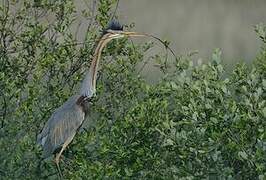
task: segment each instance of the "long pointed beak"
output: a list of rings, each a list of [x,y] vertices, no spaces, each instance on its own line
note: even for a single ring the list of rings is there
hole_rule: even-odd
[[[114,34],[114,36],[119,37],[127,36],[130,37],[139,37],[150,36],[149,34],[136,32],[130,31],[122,31],[112,30],[108,30],[106,31],[112,34]]]
[[[133,37],[137,37],[150,36],[148,34],[135,32],[131,31],[123,31],[120,33],[126,36]]]

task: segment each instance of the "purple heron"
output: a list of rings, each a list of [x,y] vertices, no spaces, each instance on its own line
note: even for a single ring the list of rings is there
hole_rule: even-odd
[[[88,103],[95,94],[96,92],[96,85],[97,73],[99,62],[103,48],[105,47],[107,43],[114,39],[126,37],[141,36],[147,36],[147,35],[138,33],[136,32],[124,31],[121,25],[117,21],[112,21],[107,29],[103,33],[95,48],[91,63],[89,69],[86,73],[79,92],[75,95],[69,98],[65,103],[55,110],[44,126],[41,132],[37,137],[37,144],[41,145],[43,149],[43,154],[44,158],[50,157],[51,155],[55,154],[55,162],[61,177],[62,175],[59,166],[60,157],[65,149],[70,144],[73,139],[79,128],[82,124],[87,115],[87,111],[89,107]]]

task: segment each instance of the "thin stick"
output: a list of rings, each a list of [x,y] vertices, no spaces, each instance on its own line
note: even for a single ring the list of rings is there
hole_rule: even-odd
[[[166,49],[170,50],[171,54],[175,57],[176,60],[177,58],[177,57],[173,50],[163,41],[159,38],[153,35],[149,35],[149,34],[147,35],[157,40],[162,43],[165,47]]]
[[[116,6],[112,16],[111,17],[109,21],[114,19],[115,17],[115,15],[117,11],[119,4],[119,0],[117,0]]]

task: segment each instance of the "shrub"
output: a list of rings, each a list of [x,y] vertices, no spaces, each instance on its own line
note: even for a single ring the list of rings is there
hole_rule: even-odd
[[[263,47],[252,67],[242,64],[237,65],[231,74],[225,75],[221,59],[221,52],[216,49],[208,64],[193,65],[190,56],[180,56],[173,62],[164,64],[165,57],[160,55],[153,56],[158,61],[164,75],[156,84],[149,84],[138,74],[137,65],[142,62],[143,56],[148,49],[152,48],[152,44],[133,45],[124,39],[110,43],[104,52],[102,62],[106,62],[108,57],[114,60],[110,63],[102,63],[102,68],[97,86],[97,98],[91,108],[91,113],[85,124],[85,130],[79,133],[66,151],[61,166],[65,178],[72,179],[103,179],[107,178],[120,179],[149,179],[201,179],[205,178],[264,179],[266,175],[266,136],[265,132],[266,122],[265,92],[266,86],[266,49]],[[48,1],[26,1],[15,16],[5,7],[1,7],[1,40],[0,57],[1,115],[0,144],[0,177],[7,179],[18,179],[55,178],[57,173],[53,162],[41,160],[41,149],[36,146],[36,135],[47,120],[56,107],[62,104],[78,87],[91,54],[93,47],[92,41],[96,39],[99,30],[99,26],[91,26],[86,35],[85,44],[81,46],[77,43],[75,37],[70,29],[76,14],[73,2],[69,0],[63,0],[52,4]],[[113,1],[99,1],[96,22],[102,26],[107,24]],[[37,18],[44,9],[55,17],[54,23],[45,25]],[[261,38],[265,35],[265,28],[261,25],[255,28]],[[48,31],[60,35],[50,38]],[[167,69],[165,64],[175,68]],[[33,17],[32,12],[38,13]],[[84,15],[89,14],[84,11]],[[21,27],[16,27],[21,23]]]

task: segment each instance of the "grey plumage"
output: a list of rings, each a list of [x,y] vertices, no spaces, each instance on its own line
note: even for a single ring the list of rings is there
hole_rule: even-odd
[[[92,85],[93,79],[92,81],[92,76],[90,76],[91,72],[89,71],[91,70],[87,71],[84,79],[81,86],[80,93],[80,94],[85,96],[88,97],[93,97],[91,96],[95,95],[96,91],[95,87],[96,89],[96,87]]]
[[[85,113],[80,106],[81,105],[76,104],[77,101],[79,97],[78,95],[72,97],[67,101],[60,107],[55,111],[47,122],[42,132],[38,135],[37,139],[37,143],[43,146],[43,150],[44,150],[43,154],[44,158],[46,158],[50,156],[56,150],[61,147],[68,137],[71,137],[75,135],[77,130],[82,124],[85,118]]]

